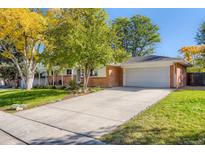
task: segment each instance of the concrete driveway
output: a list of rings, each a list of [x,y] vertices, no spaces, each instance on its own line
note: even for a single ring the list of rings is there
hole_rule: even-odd
[[[13,114],[11,114],[0,112],[0,144],[104,144],[96,138],[111,131],[151,105],[168,95],[173,90],[169,89],[151,89],[120,87],[122,88],[113,88],[90,94],[83,96],[73,98],[56,103],[43,106]]]

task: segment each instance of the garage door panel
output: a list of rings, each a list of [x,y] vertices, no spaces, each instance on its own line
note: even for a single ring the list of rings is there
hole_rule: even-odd
[[[125,86],[131,86],[148,87],[169,87],[169,67],[158,67],[154,68],[135,68],[125,69]]]

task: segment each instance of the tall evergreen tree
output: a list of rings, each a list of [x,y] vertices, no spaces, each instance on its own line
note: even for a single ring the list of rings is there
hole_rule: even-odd
[[[200,26],[197,32],[195,39],[198,45],[202,45],[205,44],[205,22],[203,22]]]

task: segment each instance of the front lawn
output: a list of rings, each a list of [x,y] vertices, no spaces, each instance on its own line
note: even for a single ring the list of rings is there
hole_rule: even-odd
[[[54,89],[34,89],[29,91],[23,90],[0,90],[0,109],[9,109],[12,104],[26,104],[27,108],[31,108],[37,106],[38,106],[59,100],[63,99],[67,94],[68,96],[68,92],[64,90]]]
[[[179,90],[172,93],[164,99],[159,102],[132,119],[111,133],[103,136],[100,140],[113,144],[205,144],[205,91],[195,90]]]

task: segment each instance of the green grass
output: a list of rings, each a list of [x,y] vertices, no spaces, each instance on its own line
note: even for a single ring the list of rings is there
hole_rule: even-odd
[[[57,101],[64,98],[67,94],[68,96],[68,92],[64,90],[54,89],[35,89],[33,90],[28,91],[24,90],[0,90],[0,109],[9,109],[9,107],[13,104],[26,104],[28,108],[30,108],[53,102]]]
[[[111,133],[103,136],[101,139],[103,141],[114,144],[205,144],[205,91],[195,90],[179,90],[172,93],[164,99],[159,102],[151,107],[121,126]]]

